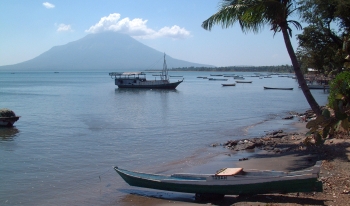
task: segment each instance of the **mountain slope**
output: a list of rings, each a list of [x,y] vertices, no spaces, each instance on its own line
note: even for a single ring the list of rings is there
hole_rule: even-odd
[[[46,70],[50,71],[75,70],[92,70],[96,71],[100,70],[119,71],[132,71],[150,69],[162,69],[162,63],[163,53],[147,46],[139,42],[127,35],[113,32],[103,32],[105,33],[90,34],[79,40],[65,44],[67,45],[56,46],[36,57],[27,61],[13,65],[2,66],[0,69],[23,70]],[[166,58],[169,68],[176,67],[191,67],[210,66],[174,59],[168,56]],[[153,65],[156,67],[149,67]]]

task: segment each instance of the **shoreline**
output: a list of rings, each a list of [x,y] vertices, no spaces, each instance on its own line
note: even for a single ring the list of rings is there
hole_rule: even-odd
[[[224,199],[220,200],[211,200],[205,203],[210,203],[216,205],[250,205],[254,206],[261,205],[286,205],[290,206],[299,205],[346,205],[350,200],[350,139],[348,135],[341,139],[327,139],[322,146],[314,147],[307,147],[302,143],[308,130],[305,122],[295,121],[288,129],[288,133],[280,131],[273,134],[269,133],[261,137],[255,139],[263,140],[269,143],[273,143],[275,149],[266,151],[263,147],[251,149],[240,149],[234,152],[233,156],[248,156],[245,160],[238,161],[233,160],[230,154],[233,150],[224,146],[223,149],[228,151],[224,154],[212,158],[207,162],[202,165],[198,165],[193,167],[195,171],[203,169],[213,168],[221,163],[225,163],[229,162],[235,166],[247,169],[274,170],[291,171],[308,168],[314,165],[316,161],[322,160],[321,170],[319,180],[323,182],[323,192],[301,193],[273,194],[236,196],[226,195]],[[203,203],[194,201],[194,194],[188,194],[160,191],[160,193],[164,195],[148,197],[136,195],[129,199],[135,205],[151,204],[152,205],[199,205]],[[131,202],[124,202],[123,200],[122,205],[130,205]]]
[[[224,148],[228,150],[232,150],[242,154],[248,151],[245,156],[238,161],[234,162],[234,166],[249,169],[269,170],[292,171],[303,169],[313,166],[316,161],[322,159],[318,155],[312,154],[305,150],[302,142],[308,130],[306,127],[306,122],[296,121],[291,123],[288,129],[284,130],[279,130],[268,132],[261,137],[241,139],[224,143]],[[232,142],[238,143],[237,145],[231,146]],[[280,120],[284,122],[289,120]]]

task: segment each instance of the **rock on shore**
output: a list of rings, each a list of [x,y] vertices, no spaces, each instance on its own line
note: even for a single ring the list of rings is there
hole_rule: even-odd
[[[267,151],[278,153],[295,150],[301,146],[303,146],[303,142],[305,135],[301,133],[294,132],[286,133],[282,130],[279,130],[268,133],[264,136],[259,138],[245,139],[235,140],[230,140],[223,144],[225,148],[236,151],[249,150],[253,150],[256,148]]]

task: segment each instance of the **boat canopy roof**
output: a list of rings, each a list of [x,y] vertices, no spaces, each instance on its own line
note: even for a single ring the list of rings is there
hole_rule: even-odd
[[[124,75],[124,76],[139,75],[145,75],[145,73],[143,72],[112,72],[108,74],[111,76],[120,76]]]
[[[125,72],[121,75],[128,75],[126,76],[135,75],[145,75],[145,73],[143,72]]]

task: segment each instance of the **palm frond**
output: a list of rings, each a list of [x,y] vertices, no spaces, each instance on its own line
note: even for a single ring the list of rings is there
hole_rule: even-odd
[[[289,23],[293,24],[296,29],[298,30],[302,30],[302,25],[298,22],[294,20],[290,20],[286,22]]]
[[[293,12],[298,9],[293,5],[297,5],[295,4],[295,0],[223,0],[221,3],[221,7],[218,12],[213,15],[202,23],[202,26],[204,29],[211,30],[214,25],[219,24],[224,28],[227,28],[232,26],[238,22],[243,32],[251,31],[255,33],[259,32],[263,29],[265,25],[270,25],[272,30],[274,31],[274,35],[281,31],[281,27],[288,28],[289,33],[291,36],[292,31],[288,24],[294,25],[297,29],[301,29],[302,27],[300,23],[296,21],[292,20],[288,21],[288,19]]]
[[[217,24],[221,24],[223,28],[227,28],[231,26],[238,21],[239,13],[238,15],[239,9],[237,10],[236,6],[234,5],[229,5],[231,6],[227,6],[221,9],[216,13],[210,17],[202,23],[202,27],[207,30],[211,30],[214,25]]]

